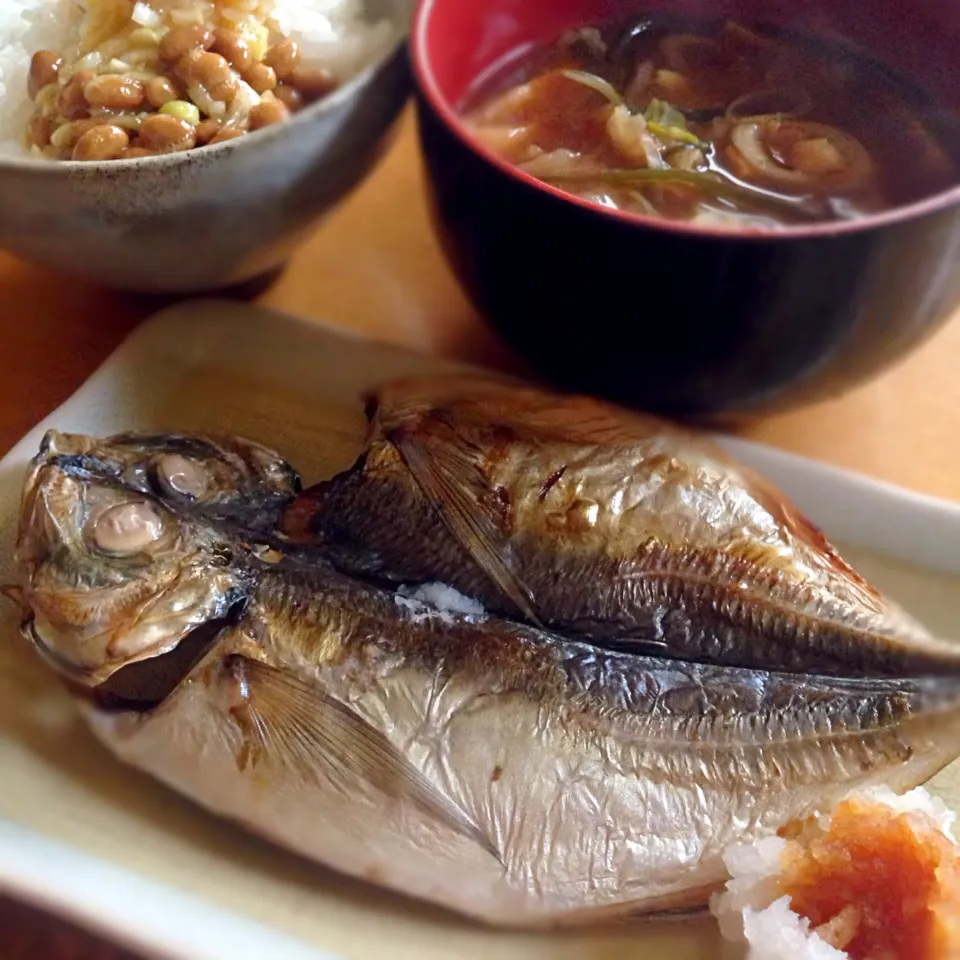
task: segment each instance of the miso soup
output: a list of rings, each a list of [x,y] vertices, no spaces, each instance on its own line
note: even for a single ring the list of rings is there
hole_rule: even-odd
[[[474,135],[498,156],[546,183],[608,208],[722,228],[765,231],[806,223],[855,219],[924,198],[958,183],[958,118],[916,84],[856,47],[769,27],[651,15],[569,31],[550,45],[503,65],[469,95],[463,114]]]

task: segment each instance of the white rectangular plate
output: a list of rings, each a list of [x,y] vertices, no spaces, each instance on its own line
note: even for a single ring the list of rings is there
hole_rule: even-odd
[[[0,886],[156,957],[183,960],[352,960],[482,960],[614,960],[705,960],[721,950],[712,921],[645,924],[605,931],[526,935],[486,930],[305,863],[197,809],[165,788],[116,762],[89,736],[55,682],[19,643],[11,604],[0,606]],[[349,465],[360,448],[364,423],[360,392],[393,377],[453,366],[442,361],[351,338],[245,305],[205,301],[169,309],[138,330],[73,397],[19,443],[0,464],[0,584],[12,580],[11,555],[23,472],[48,427],[103,436],[120,430],[213,430],[240,434],[278,449],[312,482]],[[960,509],[751,443],[724,439],[726,445],[777,483],[834,538],[854,565],[945,637],[960,633]],[[956,807],[956,765],[935,780],[936,790]]]

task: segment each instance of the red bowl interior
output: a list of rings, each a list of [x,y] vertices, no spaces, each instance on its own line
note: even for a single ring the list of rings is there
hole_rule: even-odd
[[[708,0],[482,0],[419,0],[411,40],[414,70],[420,89],[430,104],[473,150],[519,179],[608,216],[697,233],[710,231],[680,223],[599,208],[542,183],[500,160],[473,139],[459,120],[457,109],[478,78],[511,54],[531,45],[552,41],[566,30],[609,17],[614,19],[658,10],[743,19],[808,31],[823,36],[844,38],[868,49],[882,60],[910,76],[952,109],[960,111],[960,5],[954,0]],[[942,194],[877,215],[854,221],[791,228],[770,236],[793,236],[861,230],[913,216],[960,202],[959,185]]]

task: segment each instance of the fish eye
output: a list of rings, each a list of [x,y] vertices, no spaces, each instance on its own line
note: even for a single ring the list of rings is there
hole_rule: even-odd
[[[163,520],[157,511],[149,502],[137,501],[112,506],[97,517],[92,530],[92,539],[97,548],[107,553],[118,555],[128,555],[141,552],[159,539],[163,532]]]
[[[192,499],[200,499],[208,492],[211,481],[210,473],[206,466],[195,460],[176,453],[169,453],[161,456],[157,461],[155,470],[157,478],[166,491]]]

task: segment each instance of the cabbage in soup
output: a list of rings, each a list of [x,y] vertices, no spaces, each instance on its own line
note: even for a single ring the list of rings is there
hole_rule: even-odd
[[[536,178],[605,207],[721,228],[766,230],[805,223],[854,219],[932,195],[958,182],[957,121],[928,94],[864,52],[835,42],[733,23],[708,24],[647,15],[627,22],[588,27],[567,33],[554,44],[506,64],[469,95],[464,117],[477,138],[496,154]]]

